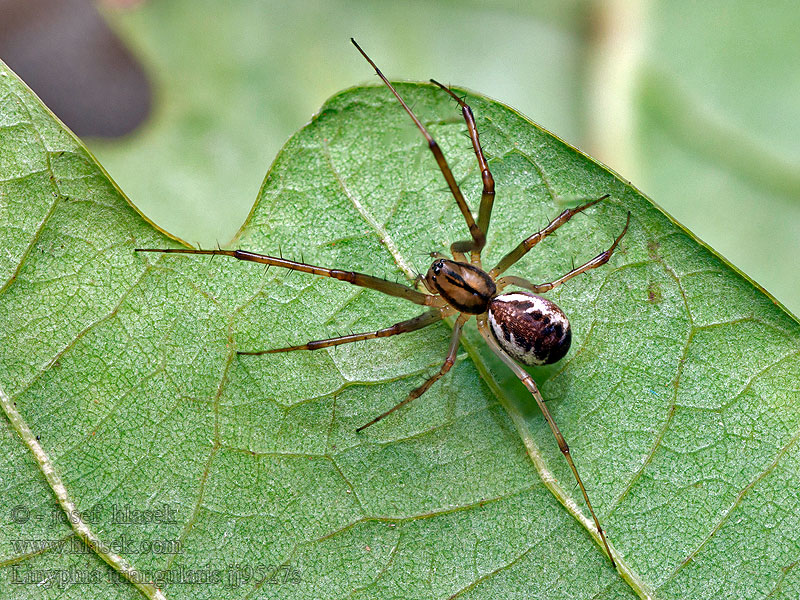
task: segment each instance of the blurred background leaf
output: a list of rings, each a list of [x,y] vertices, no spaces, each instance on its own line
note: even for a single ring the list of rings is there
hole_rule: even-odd
[[[800,223],[800,92],[800,5],[788,0],[757,4],[742,0],[666,1],[424,2],[274,2],[246,0],[222,4],[208,0],[157,2],[106,0],[102,5],[111,27],[140,66],[124,57],[90,0],[4,0],[3,8],[23,6],[28,18],[0,19],[0,54],[80,136],[98,133],[91,128],[108,111],[128,120],[152,107],[143,125],[122,139],[89,141],[92,150],[136,205],[167,231],[202,245],[225,244],[246,218],[265,171],[284,141],[336,90],[373,79],[371,71],[347,41],[352,36],[361,41],[390,77],[423,81],[430,77],[467,87],[503,101],[622,174],[711,246],[758,282],[796,314],[800,312],[800,279],[795,275]],[[89,116],[85,131],[68,120],[77,102]],[[55,72],[68,73],[49,95],[42,92]],[[93,45],[78,61],[69,58],[70,47]],[[51,77],[35,77],[38,68]]]

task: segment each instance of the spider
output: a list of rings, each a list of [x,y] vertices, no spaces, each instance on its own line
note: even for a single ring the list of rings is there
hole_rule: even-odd
[[[139,252],[221,255],[336,279],[406,300],[429,308],[420,315],[377,331],[340,336],[289,347],[257,351],[237,351],[239,355],[256,355],[303,350],[316,350],[358,341],[392,336],[422,329],[457,313],[447,355],[440,369],[400,402],[355,430],[361,432],[422,395],[454,365],[463,325],[474,315],[481,335],[493,352],[512,370],[534,397],[578,483],[611,563],[615,563],[605,535],[571,456],[568,445],[551,415],[533,379],[519,363],[527,365],[553,364],[565,356],[571,344],[571,328],[566,315],[555,303],[537,294],[549,291],[578,275],[607,263],[630,226],[630,211],[623,230],[608,249],[551,282],[536,284],[517,276],[500,276],[538,243],[574,217],[609,196],[605,195],[574,208],[565,210],[541,230],[527,237],[487,272],[481,264],[481,252],[485,245],[495,193],[495,184],[482,148],[471,108],[449,88],[434,80],[429,80],[454,99],[460,107],[481,173],[483,185],[478,217],[476,222],[441,150],[426,128],[376,65],[352,37],[351,41],[396,98],[424,137],[466,222],[471,239],[454,242],[450,247],[452,259],[440,253],[430,253],[434,260],[425,276],[417,279],[427,291],[361,273],[327,268],[242,250],[168,249],[135,249]],[[511,285],[528,291],[502,292]]]

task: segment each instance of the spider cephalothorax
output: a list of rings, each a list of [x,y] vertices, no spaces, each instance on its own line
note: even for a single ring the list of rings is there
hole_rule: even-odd
[[[496,286],[494,280],[483,270],[471,264],[441,258],[434,261],[428,271],[424,280],[425,285],[431,293],[441,295],[447,302],[451,306],[460,312],[470,314],[481,314],[486,312],[492,299],[496,294]]]
[[[607,197],[598,198],[572,209],[565,210],[544,228],[523,240],[488,272],[481,265],[481,252],[485,246],[495,193],[494,181],[482,149],[472,111],[465,101],[445,86],[430,80],[459,103],[480,170],[483,186],[477,222],[473,216],[441,150],[428,131],[373,62],[352,39],[354,44],[395,96],[424,137],[465,220],[471,239],[451,244],[452,260],[438,254],[422,281],[427,293],[413,287],[360,273],[317,266],[242,250],[160,249],[136,249],[147,252],[225,255],[240,259],[338,279],[428,307],[427,311],[418,316],[377,331],[348,335],[282,348],[252,351],[238,351],[239,355],[259,355],[300,350],[317,350],[357,341],[390,336],[418,330],[456,314],[448,354],[440,369],[400,402],[356,430],[362,431],[423,394],[440,378],[448,372],[454,363],[463,326],[474,314],[481,335],[492,350],[519,378],[534,397],[578,483],[604,546],[613,563],[612,554],[564,438],[554,421],[532,377],[518,364],[539,365],[556,362],[566,355],[571,341],[571,330],[566,316],[556,304],[540,295],[560,285],[575,276],[606,263],[624,236],[630,223],[630,212],[621,232],[610,247],[585,263],[550,282],[537,284],[516,276],[500,276],[534,246],[579,213]],[[507,286],[517,287],[528,291],[502,293]]]

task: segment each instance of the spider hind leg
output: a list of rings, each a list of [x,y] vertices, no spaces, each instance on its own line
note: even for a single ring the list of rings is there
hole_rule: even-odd
[[[572,458],[568,445],[545,403],[532,377],[508,354],[503,350],[494,338],[484,316],[478,316],[478,330],[491,349],[517,376],[533,396],[554,436],[557,442],[559,449],[566,460],[580,488],[587,506],[590,512],[599,537],[613,566],[616,566],[613,554],[607,541],[605,533],[595,513],[587,492]]]
[[[610,247],[582,265],[573,268],[565,274],[553,281],[539,284],[535,284],[523,278],[514,276],[507,276],[497,279],[498,289],[502,289],[509,285],[513,285],[527,289],[536,294],[544,293],[564,283],[570,279],[580,274],[603,265],[607,263],[625,234],[629,228],[631,213],[628,212],[626,223],[622,231]]]

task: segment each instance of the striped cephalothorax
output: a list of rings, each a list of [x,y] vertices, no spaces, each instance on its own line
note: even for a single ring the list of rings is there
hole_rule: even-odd
[[[575,208],[565,210],[544,228],[523,240],[490,270],[483,270],[481,253],[485,245],[495,193],[494,181],[481,146],[473,114],[466,102],[447,87],[430,80],[454,99],[460,107],[480,170],[483,186],[477,222],[473,216],[440,148],[425,127],[374,63],[355,42],[351,40],[394,95],[424,137],[467,225],[471,240],[453,242],[450,248],[453,259],[434,253],[435,259],[425,277],[418,278],[428,291],[357,272],[322,267],[242,250],[164,249],[136,249],[145,252],[222,255],[341,280],[429,307],[427,311],[418,316],[377,331],[348,335],[275,349],[236,352],[240,355],[259,355],[300,350],[316,350],[358,341],[391,336],[421,329],[456,314],[448,354],[440,369],[401,401],[356,430],[360,432],[423,394],[435,382],[449,371],[455,361],[463,326],[470,317],[476,315],[478,330],[491,349],[519,378],[534,397],[577,481],[609,558],[614,563],[612,553],[571,456],[567,444],[549,412],[533,379],[519,364],[538,365],[554,363],[566,355],[571,341],[570,324],[562,310],[551,301],[539,295],[560,285],[575,276],[607,263],[630,225],[630,211],[623,230],[607,250],[551,282],[536,284],[516,276],[499,277],[538,243],[579,213],[609,196],[602,196]],[[508,285],[529,291],[501,293]]]

